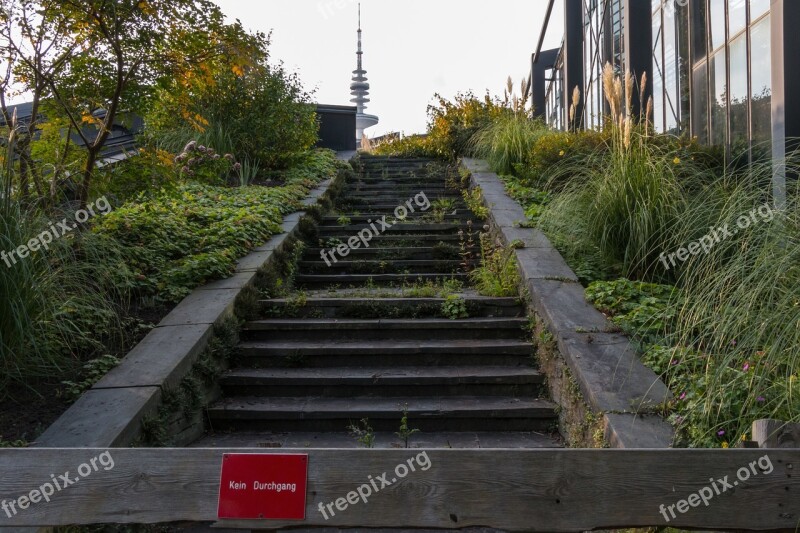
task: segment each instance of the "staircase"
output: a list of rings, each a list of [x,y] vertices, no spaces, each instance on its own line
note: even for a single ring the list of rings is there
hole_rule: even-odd
[[[295,294],[263,302],[263,318],[245,325],[236,366],[222,377],[223,400],[208,408],[209,432],[196,446],[353,447],[360,445],[347,428],[369,426],[377,447],[399,447],[407,445],[395,435],[406,410],[409,428],[421,430],[409,439],[409,447],[556,447],[561,445],[553,430],[558,421],[554,404],[544,398],[543,377],[534,366],[527,316],[516,298],[484,297],[471,290],[465,264],[477,262],[460,253],[472,234],[472,257],[479,257],[478,226],[458,191],[447,187],[444,168],[430,160],[363,158],[363,169],[340,197],[337,214],[323,218],[316,241],[308,243],[295,280]],[[349,249],[355,235],[371,239]],[[443,310],[444,304],[455,306],[456,312]]]

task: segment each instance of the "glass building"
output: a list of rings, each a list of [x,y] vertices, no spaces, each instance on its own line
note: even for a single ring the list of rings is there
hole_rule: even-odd
[[[644,96],[636,95],[635,112],[652,96],[653,102],[653,122],[657,132],[694,136],[704,143],[724,147],[729,157],[773,161],[778,176],[787,151],[797,148],[796,138],[800,138],[800,61],[797,57],[800,43],[800,0],[552,0],[543,33],[558,23],[549,16],[556,1],[564,4],[564,36],[561,48],[554,50],[537,50],[532,59],[532,90],[536,112],[555,128],[599,128],[608,109],[603,93],[601,74],[606,63],[610,63],[618,74],[630,70],[638,79],[646,71],[648,80]],[[575,86],[580,89],[580,102],[571,122],[569,118]]]

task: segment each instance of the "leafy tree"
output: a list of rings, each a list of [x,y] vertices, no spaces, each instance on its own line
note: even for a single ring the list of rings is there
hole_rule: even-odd
[[[50,1],[38,2],[34,0],[0,0],[0,52],[6,59],[3,78],[0,82],[0,111],[7,126],[11,126],[13,119],[6,102],[6,95],[20,94],[24,91],[30,93],[32,98],[31,120],[26,123],[15,122],[17,141],[16,152],[19,159],[19,189],[21,197],[28,198],[31,177],[40,198],[44,195],[41,171],[31,153],[34,136],[39,127],[43,98],[47,93],[46,79],[57,75],[65,68],[70,57],[79,45],[77,41],[68,39],[69,27],[63,19],[57,20],[51,16],[58,3]]]
[[[96,163],[109,137],[113,125],[122,112],[139,108],[149,100],[159,79],[173,71],[175,64],[200,63],[211,53],[207,36],[223,26],[224,17],[219,8],[206,0],[4,0],[21,6],[15,11],[4,11],[5,34],[13,37],[14,31],[8,27],[14,24],[30,28],[23,40],[34,40],[33,52],[24,50],[15,39],[6,39],[15,61],[21,64],[20,72],[29,72],[30,76],[19,78],[30,89],[39,87],[40,91],[53,100],[66,118],[72,132],[86,145],[87,155],[78,189],[78,199],[83,206],[87,201]],[[65,33],[58,47],[50,47],[44,39],[50,28],[63,29]]]
[[[297,76],[287,72],[281,64],[271,65],[269,53],[270,36],[262,33],[248,33],[238,21],[211,33],[212,43],[218,53],[201,63],[182,65],[171,77],[163,78],[156,104],[148,121],[149,125],[162,132],[183,131],[197,140],[209,142],[219,151],[233,152],[240,160],[249,160],[263,168],[284,168],[316,143],[318,127],[314,108],[310,103],[310,94],[304,91]]]

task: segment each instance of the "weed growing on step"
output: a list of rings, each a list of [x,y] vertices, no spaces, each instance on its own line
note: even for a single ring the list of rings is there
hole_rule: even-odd
[[[485,296],[502,297],[510,297],[518,294],[520,282],[515,252],[513,247],[505,247],[497,241],[493,241],[490,233],[481,233],[481,248],[482,258],[480,266],[473,270],[470,275],[471,279],[480,293]]]
[[[441,312],[443,316],[452,320],[463,319],[469,318],[469,314],[465,300],[457,295],[448,295],[441,307]]]
[[[370,426],[368,418],[364,418],[357,423],[352,423],[347,427],[350,433],[360,444],[366,448],[374,448],[375,436],[373,428]]]
[[[432,202],[432,210],[431,217],[434,222],[439,223],[444,222],[447,215],[456,214],[457,210],[457,203],[455,199],[449,198],[441,198]]]
[[[459,238],[461,265],[462,272],[469,274],[475,261],[475,246],[473,234],[473,225],[472,221],[466,221],[467,231],[459,230]]]
[[[480,220],[486,220],[489,215],[489,210],[485,205],[483,194],[481,187],[475,187],[471,189],[462,191],[462,196],[470,211]]]
[[[404,404],[402,407],[402,415],[401,422],[399,430],[396,434],[403,442],[405,448],[409,448],[409,441],[412,435],[421,431],[418,429],[413,429],[409,427],[408,418],[409,411],[408,409],[408,405]]]

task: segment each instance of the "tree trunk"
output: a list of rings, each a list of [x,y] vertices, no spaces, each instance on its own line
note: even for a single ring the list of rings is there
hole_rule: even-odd
[[[80,209],[85,209],[87,204],[93,171],[96,163],[99,150],[102,146],[98,147],[100,148],[92,146],[88,147],[88,155],[83,174],[83,179],[79,186],[79,192],[78,197]]]

